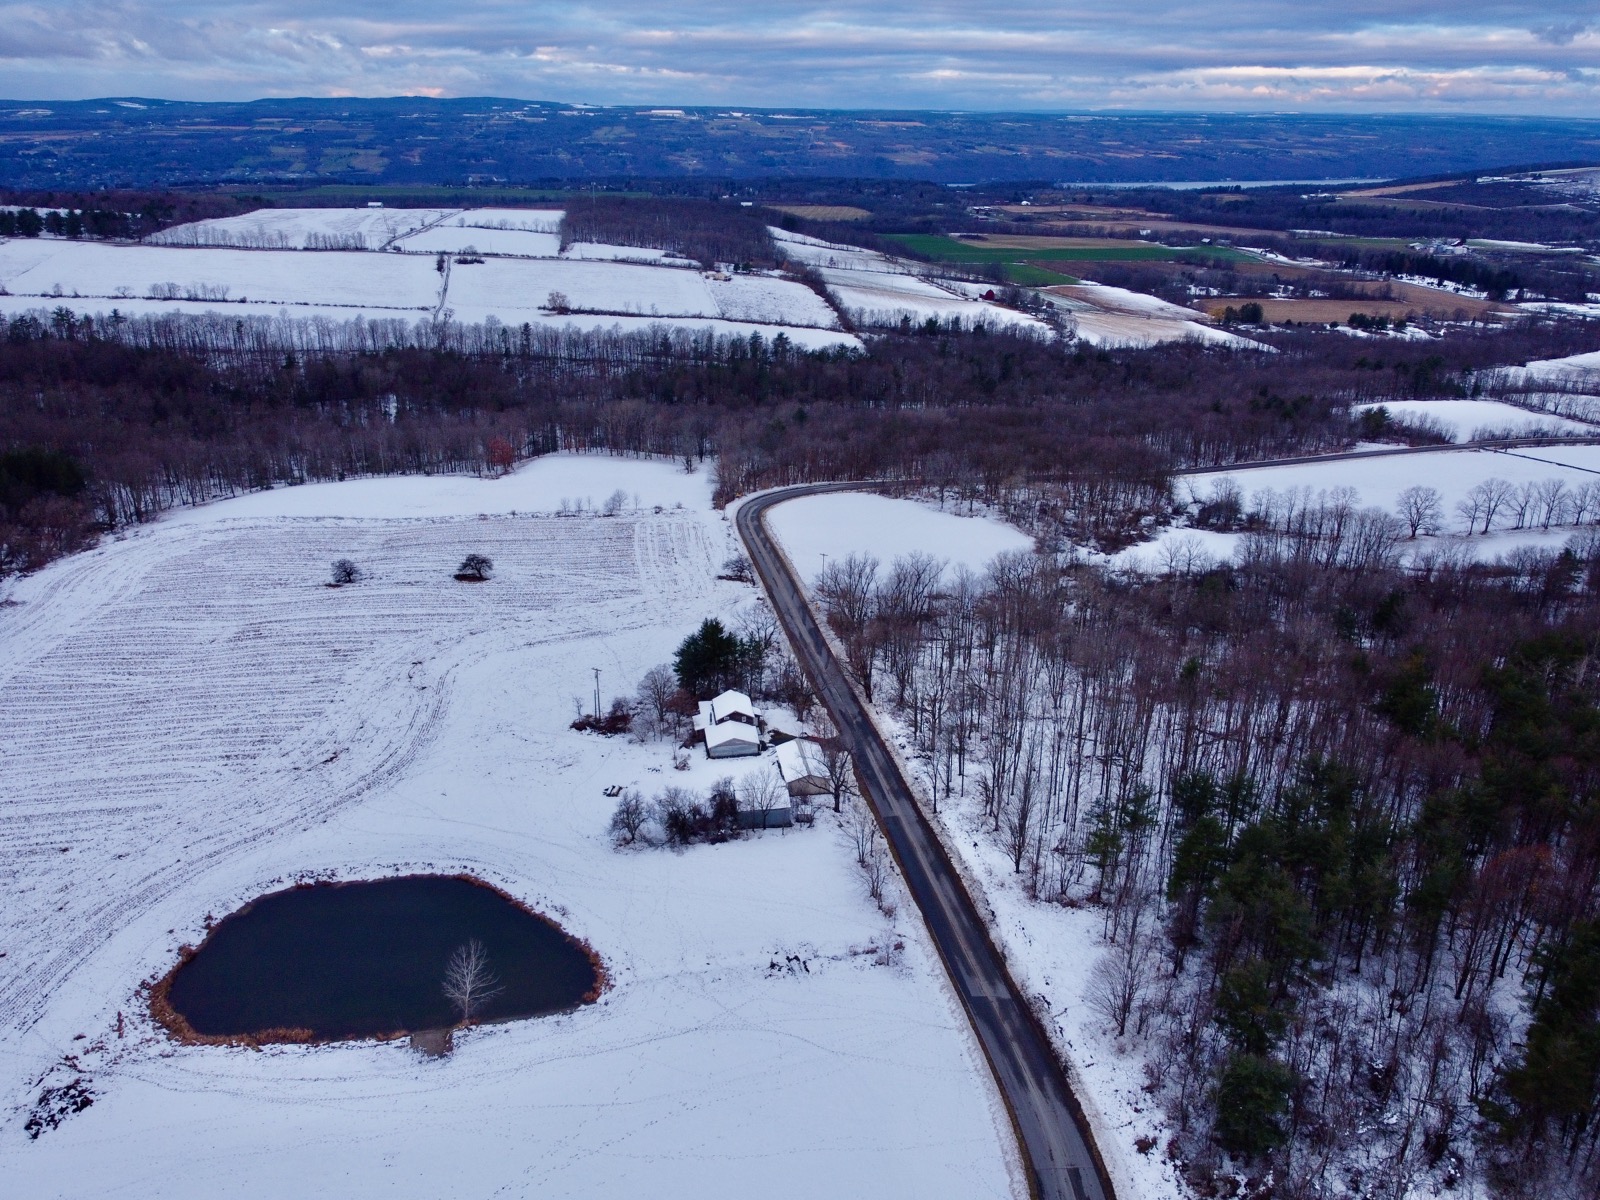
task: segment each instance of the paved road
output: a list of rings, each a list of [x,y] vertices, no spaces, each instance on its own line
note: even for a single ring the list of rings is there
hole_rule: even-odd
[[[1016,1128],[1034,1196],[1042,1200],[1115,1200],[1080,1108],[1051,1045],[1007,971],[958,875],[915,801],[908,786],[827,643],[786,559],[777,549],[763,519],[768,508],[793,498],[831,491],[872,489],[870,484],[834,483],[790,487],[747,500],[738,511],[736,525],[798,658],[852,753],[859,779],[987,1057]]]

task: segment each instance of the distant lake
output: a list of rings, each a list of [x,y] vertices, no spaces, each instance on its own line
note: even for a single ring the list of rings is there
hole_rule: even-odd
[[[556,924],[482,882],[465,877],[409,876],[372,881],[302,886],[264,896],[217,923],[190,960],[179,965],[158,990],[175,1014],[200,1038],[254,1037],[263,1040],[298,1041],[374,1037],[455,1025],[460,1014],[442,988],[452,955],[475,940],[480,944],[499,991],[484,1002],[474,1020],[501,1021],[556,1012],[595,998],[602,974],[590,951]]]

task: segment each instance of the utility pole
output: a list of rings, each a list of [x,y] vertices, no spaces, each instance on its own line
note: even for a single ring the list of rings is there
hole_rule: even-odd
[[[600,715],[601,694],[600,691],[600,668],[592,668],[594,675],[594,715],[597,720]]]

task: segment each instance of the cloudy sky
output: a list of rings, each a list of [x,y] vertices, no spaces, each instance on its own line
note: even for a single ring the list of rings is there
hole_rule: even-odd
[[[139,95],[181,99],[247,99],[265,96],[488,95],[594,103],[1017,109],[1093,108],[1505,112],[1600,116],[1600,0],[1116,0],[1110,3],[863,0],[840,6],[777,0],[576,3],[547,0],[355,0],[0,0],[0,91],[13,100]]]

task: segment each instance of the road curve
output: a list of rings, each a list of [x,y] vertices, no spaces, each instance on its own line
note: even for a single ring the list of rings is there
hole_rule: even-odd
[[[741,503],[735,524],[797,657],[854,758],[857,775],[985,1053],[1014,1124],[1033,1196],[1041,1200],[1114,1200],[1113,1192],[1081,1109],[1052,1046],[1007,969],[960,878],[826,640],[786,557],[778,549],[764,521],[768,508],[788,500],[831,491],[873,490],[871,483],[832,483],[794,486],[758,495]]]

